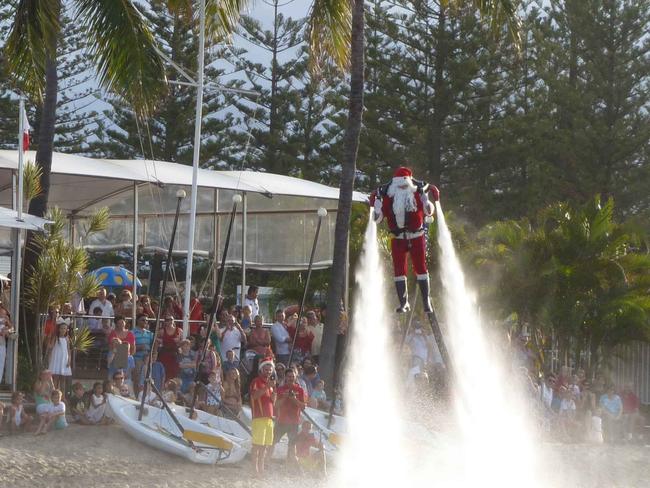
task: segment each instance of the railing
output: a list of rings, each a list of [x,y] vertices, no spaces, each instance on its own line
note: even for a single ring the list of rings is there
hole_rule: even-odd
[[[92,346],[85,352],[81,353],[77,353],[73,352],[73,376],[80,377],[93,374],[107,369],[107,356],[109,351],[109,347],[107,339],[110,332],[114,327],[114,317],[102,317],[91,315],[60,315],[59,317],[70,320],[70,326],[74,326],[75,331],[85,328],[89,329],[93,342]],[[45,337],[44,330],[48,315],[42,313],[40,317],[41,336]],[[198,324],[202,327],[207,325],[207,321],[189,320],[190,324]],[[155,322],[155,318],[146,318],[151,330]],[[132,330],[131,323],[132,321],[130,317],[126,319],[127,329]],[[263,323],[265,328],[270,328],[272,323]],[[182,321],[179,319],[175,319],[177,323]],[[106,323],[106,327],[102,326]]]

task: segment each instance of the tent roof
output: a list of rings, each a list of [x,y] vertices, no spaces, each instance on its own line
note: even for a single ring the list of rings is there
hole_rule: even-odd
[[[43,231],[46,224],[50,223],[50,221],[27,213],[23,213],[22,217],[19,221],[17,212],[11,209],[4,207],[0,207],[0,227],[20,229],[25,229],[35,231]]]
[[[175,163],[146,160],[112,160],[92,158],[54,152],[52,162],[52,173],[50,195],[50,202],[68,212],[76,213],[133,188],[133,183],[144,184],[190,186],[192,181],[192,166]],[[265,195],[316,198],[334,200],[338,199],[338,189],[310,181],[292,177],[268,173],[247,171],[215,171],[199,168],[198,185],[203,188],[209,188],[256,193]],[[11,175],[5,171],[0,177],[0,203],[9,206],[12,198]],[[0,150],[0,169],[17,171],[18,152],[10,150]],[[365,195],[355,191],[354,200],[360,202],[367,200]],[[32,162],[35,158],[35,152],[29,151],[25,160]]]

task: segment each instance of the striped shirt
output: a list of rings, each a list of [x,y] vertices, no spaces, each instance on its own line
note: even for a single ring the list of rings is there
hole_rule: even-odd
[[[150,350],[153,339],[153,333],[146,329],[141,329],[136,327],[132,330],[135,337],[136,353],[133,355],[136,360],[143,360]]]

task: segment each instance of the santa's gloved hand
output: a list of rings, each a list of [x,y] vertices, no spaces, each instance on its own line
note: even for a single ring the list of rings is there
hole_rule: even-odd
[[[434,185],[430,185],[429,190],[430,191],[434,202],[435,202],[440,200],[440,192],[438,188]]]
[[[373,216],[376,223],[378,223],[383,219],[382,204],[381,200],[379,199],[375,199],[373,207]]]
[[[424,221],[426,224],[430,224],[434,222],[434,216],[432,215],[426,215],[424,219]]]

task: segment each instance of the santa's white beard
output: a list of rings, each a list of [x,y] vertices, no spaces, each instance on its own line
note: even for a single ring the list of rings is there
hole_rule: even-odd
[[[405,228],[406,213],[415,211],[417,210],[417,206],[415,198],[415,186],[403,189],[396,186],[391,185],[388,190],[388,195],[393,198],[392,208],[395,216],[396,223],[399,228]]]

